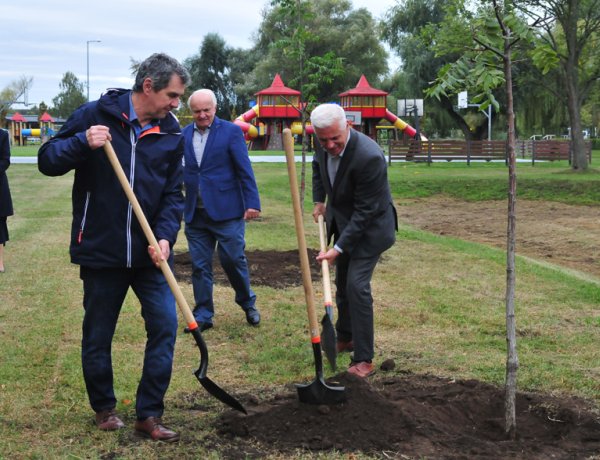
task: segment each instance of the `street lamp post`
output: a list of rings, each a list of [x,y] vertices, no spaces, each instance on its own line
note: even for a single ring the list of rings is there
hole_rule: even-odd
[[[87,101],[89,102],[90,99],[89,94],[89,44],[92,43],[99,43],[102,41],[98,40],[90,40],[86,41],[86,46],[87,54],[86,52],[87,60],[87,81],[86,79],[87,87]]]

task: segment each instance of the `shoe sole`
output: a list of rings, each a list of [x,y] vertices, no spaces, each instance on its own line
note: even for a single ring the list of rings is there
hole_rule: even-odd
[[[154,438],[149,434],[143,431],[135,430],[134,433],[137,437],[141,438],[158,442],[176,442],[180,440],[180,436],[178,435],[171,438],[162,438],[156,439]]]

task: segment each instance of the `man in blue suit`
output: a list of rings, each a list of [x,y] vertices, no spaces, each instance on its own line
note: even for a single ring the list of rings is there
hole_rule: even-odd
[[[255,305],[257,297],[250,286],[249,272],[245,251],[245,220],[257,218],[260,214],[260,198],[241,128],[233,123],[216,117],[217,101],[214,93],[208,89],[199,89],[190,96],[188,103],[195,122],[184,128],[183,133],[185,141],[184,160],[184,177],[186,192],[184,215],[185,233],[192,262],[192,281],[195,300],[194,315],[202,331],[212,328],[214,315],[212,258],[216,246],[221,264],[235,292],[235,302],[244,310],[247,322],[254,327],[260,324],[260,315]]]

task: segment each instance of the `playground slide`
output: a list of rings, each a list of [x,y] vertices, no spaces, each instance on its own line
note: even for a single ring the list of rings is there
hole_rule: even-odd
[[[258,136],[258,132],[257,127],[248,122],[258,115],[258,106],[255,106],[249,110],[235,119],[234,122],[236,125],[240,126],[243,132],[250,138],[255,138]]]
[[[398,129],[405,132],[409,137],[414,138],[416,134],[416,130],[398,117],[388,110],[386,110],[385,118],[391,123]],[[421,140],[427,141],[427,138],[420,132]]]

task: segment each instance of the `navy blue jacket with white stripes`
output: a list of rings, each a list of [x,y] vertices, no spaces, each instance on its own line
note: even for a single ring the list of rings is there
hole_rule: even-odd
[[[99,100],[84,104],[72,114],[56,136],[41,146],[38,155],[38,169],[47,176],[59,176],[75,170],[72,194],[73,219],[71,229],[70,254],[73,263],[92,268],[143,267],[152,265],[147,249],[148,243],[123,190],[103,149],[92,150],[87,143],[85,132],[91,125],[103,125],[109,127],[114,149],[144,213],[157,239],[165,239],[174,245],[180,228],[184,202],[182,190],[183,174],[182,168],[183,140],[180,126],[175,116],[169,113],[166,118],[158,120],[156,127],[143,133],[137,140],[128,116],[130,109],[129,90],[109,90]]]

